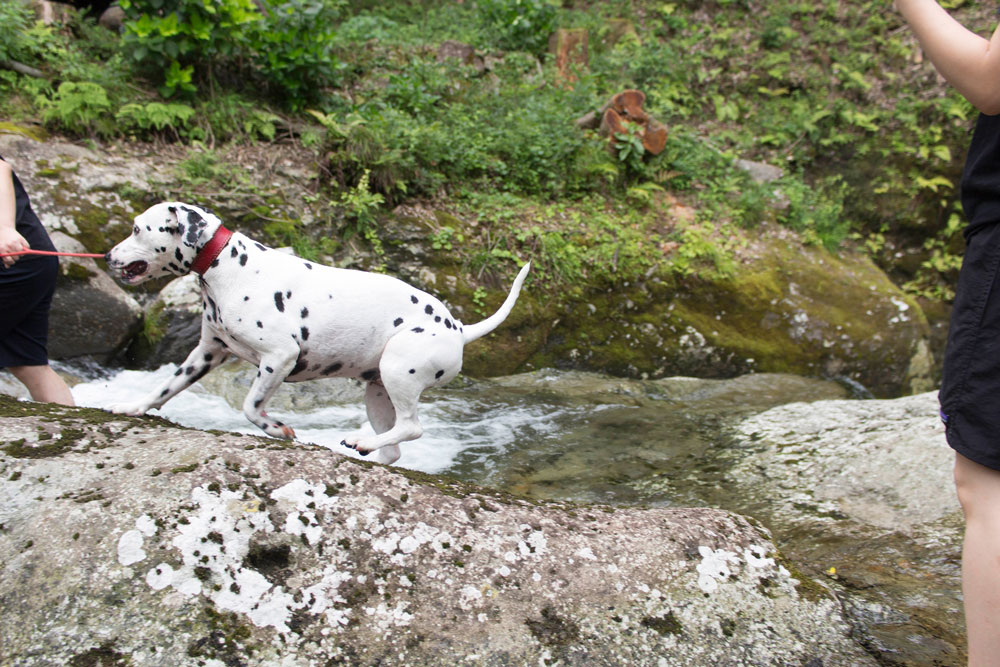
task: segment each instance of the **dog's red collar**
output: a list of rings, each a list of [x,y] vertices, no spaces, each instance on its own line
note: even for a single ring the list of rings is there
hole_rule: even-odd
[[[231,237],[233,232],[220,225],[215,232],[210,240],[198,251],[190,270],[202,276],[218,256]]]

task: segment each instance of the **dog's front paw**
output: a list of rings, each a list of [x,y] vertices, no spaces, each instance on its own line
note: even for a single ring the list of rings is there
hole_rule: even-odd
[[[268,435],[277,438],[293,440],[295,437],[295,432],[293,428],[280,422],[266,423],[261,427]]]
[[[140,416],[144,414],[148,411],[150,406],[144,402],[136,402],[132,403],[120,403],[114,404],[108,407],[108,410],[114,413],[129,416]]]

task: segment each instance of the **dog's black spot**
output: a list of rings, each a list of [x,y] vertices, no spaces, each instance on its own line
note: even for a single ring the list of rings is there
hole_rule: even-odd
[[[303,307],[300,313],[302,319],[303,318],[304,319],[308,317],[309,313],[308,308],[304,307]]]
[[[206,365],[197,372],[192,378],[192,382],[196,382],[209,372],[212,368],[210,366]]]
[[[421,333],[425,330],[423,328],[419,327],[415,327],[410,331],[417,333]]]
[[[257,327],[259,328],[263,328],[263,326],[262,322],[258,320],[256,323]]]
[[[168,262],[168,267],[177,273],[181,273],[182,271],[181,267],[178,266],[172,262]]]
[[[451,321],[446,319],[445,321],[445,325],[447,329],[451,329],[452,327]]]
[[[315,372],[316,371],[317,371],[321,368],[321,364],[315,364],[312,368],[311,370]]]
[[[312,270],[313,267],[311,263],[306,262],[304,263],[305,267],[309,270]]]
[[[175,230],[175,234],[179,236],[183,236],[185,232],[185,228],[186,229],[184,225],[180,223],[176,225]]]
[[[206,353],[203,358],[204,358],[204,361],[209,362],[213,361],[212,360],[214,355],[210,353]]]
[[[410,369],[409,372],[411,374],[415,374],[415,369]]]
[[[263,402],[263,400],[262,399],[259,399],[254,402],[254,407],[258,409]]]
[[[190,209],[185,209],[188,213],[188,230],[184,243],[193,247],[197,244],[201,232],[207,225],[203,218],[195,211]]]
[[[140,233],[140,228],[136,225],[134,225],[133,228],[133,235],[139,235]]]
[[[184,371],[183,367],[179,368],[175,371],[174,376],[180,376]]]
[[[255,243],[255,246],[261,251],[266,251],[269,249],[268,248],[259,243]]]
[[[274,372],[272,367],[268,366],[264,368],[268,373],[272,373]]]
[[[368,381],[372,381],[376,379],[379,375],[378,369],[371,369],[361,373],[360,377],[364,380]]]
[[[438,379],[442,377],[444,373],[444,371],[443,370],[439,370],[435,375],[435,378]]]
[[[284,301],[283,296],[281,292],[274,292],[274,299],[276,307],[279,312],[284,312]]]
[[[307,366],[306,360],[304,358],[300,358],[295,365],[289,375],[289,376],[293,376],[304,370]]]
[[[238,249],[234,246],[231,250],[231,258],[236,258],[239,253]]]
[[[223,347],[224,348],[228,349],[228,345],[218,337],[213,337],[213,341],[217,343]]]
[[[397,327],[403,324],[403,319],[401,318],[395,318],[393,325]]]
[[[169,392],[169,388],[168,389],[164,389],[160,394],[160,397],[162,397],[168,394]]]
[[[433,312],[433,308],[429,303],[425,308],[425,313],[429,315],[434,313]]]
[[[187,375],[191,375],[194,371],[194,367],[193,366],[189,366],[184,369],[184,373]]]
[[[239,263],[241,266],[245,266],[248,260],[248,256],[245,254],[240,255]]]
[[[412,295],[411,294],[411,299],[412,303],[417,304],[419,301],[417,297]]]
[[[210,268],[213,268],[219,265],[219,259],[217,258],[210,264]],[[186,262],[185,261],[185,266],[190,266],[190,263]]]
[[[301,327],[300,331],[303,342],[304,341],[308,340],[309,336],[309,329],[306,327]]]
[[[249,301],[250,297],[249,296],[245,296],[243,300],[245,302]]]
[[[441,322],[442,319],[441,316],[435,316],[434,320],[436,321],[434,322]]]
[[[342,363],[336,362],[323,369],[322,375],[330,375],[339,371],[342,367]]]

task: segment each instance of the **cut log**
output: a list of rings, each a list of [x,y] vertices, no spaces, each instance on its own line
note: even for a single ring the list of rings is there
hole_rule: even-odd
[[[628,125],[633,124],[638,126],[644,149],[651,155],[656,155],[664,150],[668,134],[666,127],[643,109],[645,95],[641,90],[627,89],[613,96],[600,112],[600,133],[609,139],[609,149],[614,150],[616,140],[615,135],[626,132]],[[577,121],[578,127],[587,116]]]
[[[588,34],[586,29],[557,29],[549,40],[549,51],[555,55],[555,65],[560,81],[572,83],[578,79],[572,71],[574,66],[584,69],[589,65],[588,42]]]

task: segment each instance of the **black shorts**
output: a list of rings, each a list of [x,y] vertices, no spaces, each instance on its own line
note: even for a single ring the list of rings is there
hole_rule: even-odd
[[[939,396],[942,420],[946,423],[947,440],[950,446],[967,458],[995,470],[1000,470],[1000,283],[1000,223],[982,227],[969,237],[958,281],[945,354],[942,384]]]
[[[0,268],[0,367],[47,365],[48,315],[58,273],[58,260],[54,257],[32,257],[27,259],[23,258],[14,266],[18,269],[5,276],[5,269]]]

